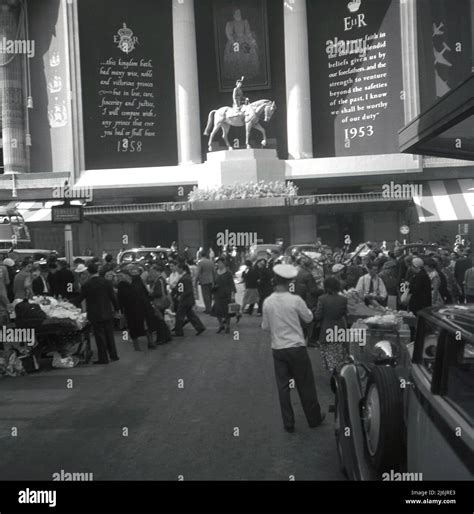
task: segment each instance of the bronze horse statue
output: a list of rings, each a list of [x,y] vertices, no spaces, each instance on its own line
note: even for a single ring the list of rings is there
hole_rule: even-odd
[[[213,110],[209,113],[208,120],[204,135],[210,135],[208,145],[208,150],[212,152],[212,142],[219,129],[222,129],[222,136],[229,150],[234,150],[230,144],[228,138],[228,133],[231,126],[238,127],[246,126],[246,148],[250,149],[249,139],[250,131],[254,128],[260,131],[263,134],[262,147],[265,147],[267,143],[266,138],[266,132],[259,122],[263,115],[265,123],[271,119],[276,108],[275,101],[262,99],[241,107],[240,111],[233,108],[224,106],[216,110]],[[213,129],[211,130],[213,124]]]

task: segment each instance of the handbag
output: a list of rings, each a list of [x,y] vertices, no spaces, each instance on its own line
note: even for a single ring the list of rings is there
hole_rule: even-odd
[[[229,303],[228,306],[228,313],[231,314],[239,314],[241,309],[241,305],[237,303]]]

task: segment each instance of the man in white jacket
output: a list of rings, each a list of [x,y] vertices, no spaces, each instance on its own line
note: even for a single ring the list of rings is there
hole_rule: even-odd
[[[270,332],[275,372],[284,427],[287,432],[294,432],[295,419],[290,396],[291,388],[296,386],[306,418],[310,427],[315,427],[321,424],[325,417],[321,412],[316,390],[311,362],[309,358],[301,325],[301,321],[308,323],[313,320],[313,314],[307,307],[302,298],[289,292],[290,282],[296,277],[298,270],[293,266],[284,264],[274,266],[273,270],[274,274],[275,292],[264,300],[263,309],[262,329]]]

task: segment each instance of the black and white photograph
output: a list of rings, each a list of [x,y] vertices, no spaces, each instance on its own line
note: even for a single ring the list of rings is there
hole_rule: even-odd
[[[474,445],[474,0],[0,0],[0,512],[274,512],[472,512]]]

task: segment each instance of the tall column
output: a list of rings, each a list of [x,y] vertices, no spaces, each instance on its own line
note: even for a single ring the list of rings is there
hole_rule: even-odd
[[[0,127],[2,132],[4,167],[5,173],[23,173],[29,171],[29,150],[26,144],[26,127],[25,82],[24,70],[26,56],[22,54],[16,54],[0,53]],[[24,13],[19,2],[15,0],[0,0],[0,39],[13,40],[17,37],[19,24],[24,23]],[[24,31],[20,30],[19,34],[24,34]]]
[[[314,243],[317,236],[317,214],[306,214],[304,215],[292,215],[289,217],[290,237],[290,245],[296,244]]]
[[[313,158],[310,87],[307,19],[306,0],[292,0],[284,2],[284,23],[287,111],[288,152],[291,159]]]
[[[189,247],[193,255],[195,255],[200,246],[206,246],[204,221],[199,219],[195,220],[178,220],[178,246],[181,251],[187,246]]]
[[[199,92],[197,58],[195,21],[193,0],[173,0],[173,32],[174,54],[175,83],[177,118],[178,152],[179,164],[193,164],[202,162],[201,153],[201,127],[199,103]]]

